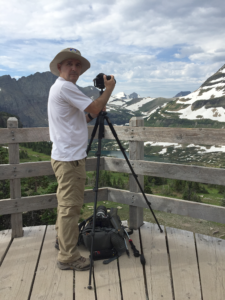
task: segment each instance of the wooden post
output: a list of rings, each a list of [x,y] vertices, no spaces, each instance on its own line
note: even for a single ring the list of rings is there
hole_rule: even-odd
[[[22,213],[14,213],[16,214],[11,214],[11,220],[12,238],[21,237],[23,236],[23,228],[22,217]],[[21,184],[20,179],[16,178],[17,174],[16,173],[16,166],[14,169],[14,175],[15,179],[10,179],[10,198],[13,199],[17,198],[21,198]],[[13,144],[9,144],[9,164],[18,164],[19,162],[19,146],[18,142]],[[12,138],[12,141],[15,141],[16,137],[15,133],[13,129],[18,127],[18,120],[14,117],[10,117],[7,121],[7,126],[10,131],[10,134]]]
[[[132,229],[138,229],[143,223],[143,208],[138,207],[131,205],[129,207],[129,228]],[[129,144],[129,159],[132,160],[143,160],[144,158],[144,142],[138,142],[134,141],[134,142],[130,141]],[[129,175],[129,188],[130,192],[140,192],[140,190],[133,175]],[[144,121],[142,117],[134,117],[130,119],[129,125],[133,127],[135,126],[137,127],[144,126]],[[138,175],[138,179],[142,187],[144,187],[144,176],[142,175]],[[133,201],[132,198],[134,198],[131,193],[131,202]],[[134,171],[135,173],[135,168]]]

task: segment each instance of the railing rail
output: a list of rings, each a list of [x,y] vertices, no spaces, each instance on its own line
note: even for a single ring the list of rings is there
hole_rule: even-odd
[[[197,129],[169,128],[155,128],[143,127],[142,118],[132,118],[130,122],[130,126],[114,126],[120,140],[129,141],[130,157],[130,162],[143,185],[143,175],[145,175],[192,181],[212,184],[225,185],[225,169],[167,163],[143,161],[143,141],[179,143],[186,144],[225,145],[225,140],[224,129]],[[50,162],[19,163],[19,143],[28,142],[49,141],[49,133],[48,128],[17,128],[18,123],[16,118],[8,118],[8,129],[0,129],[0,144],[8,144],[9,148],[9,164],[4,165],[0,165],[0,180],[10,179],[10,199],[6,199],[0,200],[0,215],[7,214],[11,214],[12,236],[17,237],[22,236],[22,213],[29,211],[57,207],[57,200],[55,194],[26,197],[21,197],[20,179],[23,178],[54,174]],[[147,195],[153,209],[223,223],[225,223],[225,208],[217,206],[209,205],[159,196],[151,195]],[[130,215],[129,213],[130,225],[134,229],[139,227],[143,220],[143,208],[147,206],[142,196],[136,186],[130,174],[130,186],[129,191],[120,190],[109,188],[104,188],[99,190],[99,200],[105,200],[123,203],[130,205]],[[127,164],[124,159],[102,157],[100,163],[100,169],[102,170],[131,173]],[[96,168],[96,158],[87,158],[86,171],[94,171]],[[92,202],[94,198],[93,191],[85,191],[84,203]],[[107,125],[105,126],[105,139],[114,139]],[[89,138],[94,126],[88,126]]]
[[[115,129],[120,140],[129,141],[141,141],[164,142],[184,144],[209,145],[218,145],[225,146],[225,129],[192,128],[176,128],[154,127],[146,127],[124,126],[114,126]],[[28,128],[0,128],[0,144],[10,144],[27,142],[31,142],[50,141],[49,135],[49,131],[48,127]],[[114,138],[108,126],[106,124],[105,129],[105,139],[114,139]],[[89,139],[91,137],[91,133],[93,129],[93,126],[88,126]]]

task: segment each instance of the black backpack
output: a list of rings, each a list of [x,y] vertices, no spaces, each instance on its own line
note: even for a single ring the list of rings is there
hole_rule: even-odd
[[[107,261],[102,262],[104,263],[108,263],[119,256],[126,251],[125,238],[124,228],[120,219],[117,213],[117,208],[110,208],[110,211],[108,213],[106,207],[102,206],[99,206],[96,211],[96,217],[95,228],[93,256],[93,260],[109,258],[114,258]],[[84,244],[87,249],[91,252],[91,243],[92,239],[91,235],[93,226],[93,215],[79,225],[80,232],[79,237],[79,243]]]

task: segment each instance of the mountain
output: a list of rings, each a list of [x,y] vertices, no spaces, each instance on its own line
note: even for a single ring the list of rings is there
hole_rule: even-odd
[[[127,95],[123,92],[118,93],[118,94],[111,96],[107,104],[107,111],[109,111],[111,115],[112,114],[119,111],[124,114],[126,115],[127,120],[128,121],[124,123],[128,123],[129,119],[133,116],[149,116],[153,111],[171,101],[175,99],[173,98],[166,98],[158,97],[160,98],[144,97],[140,97],[138,94],[134,93]],[[139,96],[135,98],[133,98],[135,96]],[[119,124],[118,122],[115,124]]]
[[[133,98],[133,99],[137,98],[141,98],[140,97],[137,93],[133,92],[133,93],[129,95],[129,98]]]
[[[221,128],[225,126],[225,65],[223,65],[216,73],[211,76],[195,91],[185,96],[177,98],[169,103],[165,106],[159,109],[146,120],[146,126],[181,127],[204,127]]]
[[[9,114],[18,116],[24,127],[44,127],[48,126],[47,113],[47,103],[49,91],[50,88],[57,78],[57,77],[50,72],[38,73],[26,77],[22,77],[17,80],[7,75],[0,77],[0,112],[5,112]],[[107,105],[108,114],[112,123],[114,124],[121,125],[127,124],[132,116],[149,116],[154,110],[170,101],[175,99],[143,97],[134,92],[132,94],[128,95],[123,92],[120,92],[110,97],[110,99]],[[99,90],[93,86],[83,87],[78,87],[82,92],[93,100],[99,97]],[[94,119],[91,123],[95,123]]]
[[[57,77],[50,72],[38,73],[26,77],[22,77],[17,80],[7,75],[0,77],[0,112],[6,112],[10,114],[19,116],[20,120],[24,127],[43,127],[48,126],[47,115],[47,103],[49,91],[50,88],[55,81]],[[99,92],[96,88],[91,86],[83,88],[78,86],[81,91],[88,96],[93,99],[99,98]]]
[[[182,91],[180,92],[173,97],[180,97],[185,96],[191,93],[190,91]]]

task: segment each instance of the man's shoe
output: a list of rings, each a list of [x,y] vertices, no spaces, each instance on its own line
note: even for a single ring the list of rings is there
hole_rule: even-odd
[[[70,270],[72,269],[78,271],[82,271],[89,270],[90,268],[90,260],[89,258],[85,258],[81,256],[79,259],[73,262],[69,263],[64,263],[57,261],[57,265],[59,269],[64,270]]]

